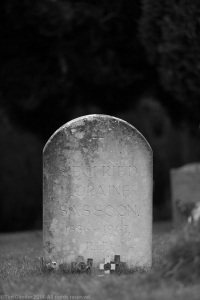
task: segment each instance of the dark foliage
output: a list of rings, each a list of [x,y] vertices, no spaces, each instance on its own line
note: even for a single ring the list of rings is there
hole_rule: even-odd
[[[29,132],[20,129],[12,125],[4,112],[0,110],[0,142],[1,140],[0,154],[0,232],[5,231],[15,231],[41,227],[42,213],[42,151],[43,143],[34,135]]]
[[[51,120],[51,132],[68,119],[74,106],[96,104],[102,107],[116,105],[116,109],[129,104],[130,100],[128,96],[131,92],[131,101],[136,98],[138,83],[146,78],[145,72],[147,65],[142,47],[138,39],[137,26],[140,15],[139,1],[124,1],[120,0],[114,1],[102,1],[42,0],[31,1],[27,0],[3,0],[0,5],[1,15],[0,27],[1,45],[0,56],[1,70],[0,75],[2,100],[5,106],[13,115],[18,116],[17,122],[23,122],[23,125],[41,127],[49,136],[49,129],[45,128],[43,121],[45,115],[46,121]],[[39,125],[34,125],[36,117]]]
[[[184,105],[183,114],[188,117],[191,122],[199,122],[200,102],[200,87],[199,83],[200,71],[200,39],[199,35],[200,23],[200,2],[196,0],[171,1],[163,0],[159,1],[153,0],[142,0],[143,6],[143,11],[140,26],[141,39],[146,49],[150,63],[156,66],[160,80],[164,88],[171,93],[174,99],[179,101],[178,106]],[[175,107],[175,103],[171,102],[170,105]]]
[[[147,64],[142,46],[139,41],[137,31],[140,9],[139,1],[108,0],[19,0],[1,0],[0,5],[0,39],[1,43],[0,52],[0,113],[10,121],[10,129],[7,130],[6,124],[2,123],[0,137],[2,141],[0,165],[2,170],[0,194],[2,202],[0,224],[1,230],[18,230],[38,226],[33,224],[36,218],[41,219],[41,192],[41,160],[42,154],[39,136],[46,141],[57,128],[75,116],[94,112],[94,107],[109,114],[115,114],[115,111],[126,108],[137,99],[137,95],[144,89],[138,83],[146,80],[146,68]]]

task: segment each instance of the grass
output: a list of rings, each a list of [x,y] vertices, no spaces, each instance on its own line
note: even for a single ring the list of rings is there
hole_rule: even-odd
[[[173,299],[199,299],[200,291],[198,272],[199,265],[197,260],[199,253],[196,249],[193,242],[192,251],[193,255],[191,258],[191,251],[187,255],[188,247],[184,246],[187,239],[192,233],[179,233],[170,231],[170,224],[160,224],[154,227],[153,244],[153,267],[151,271],[145,272],[138,270],[129,274],[123,274],[100,277],[95,274],[90,276],[85,274],[80,275],[48,272],[50,273],[46,273],[41,270],[40,258],[42,255],[42,233],[38,231],[13,234],[1,234],[0,237],[0,299],[98,299],[114,299],[118,300],[125,299],[160,299],[164,300]],[[196,275],[192,277],[194,272]],[[184,257],[188,258],[185,261]]]

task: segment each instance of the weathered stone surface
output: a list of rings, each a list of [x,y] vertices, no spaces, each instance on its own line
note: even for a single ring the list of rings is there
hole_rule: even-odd
[[[152,254],[152,151],[146,140],[133,126],[122,120],[104,115],[88,115],[68,122],[56,131],[49,140],[44,149],[44,182],[43,225],[44,259],[48,261],[55,261],[59,264],[64,263],[70,263],[76,261],[78,256],[83,256],[85,260],[92,257],[94,266],[98,266],[105,258],[120,255],[122,261],[126,262],[128,266],[151,266]]]
[[[195,203],[200,201],[200,163],[192,163],[176,169],[172,169],[170,173],[171,179],[171,194],[172,202],[173,224],[175,228],[182,227],[188,220],[191,214],[191,212],[194,207]]]

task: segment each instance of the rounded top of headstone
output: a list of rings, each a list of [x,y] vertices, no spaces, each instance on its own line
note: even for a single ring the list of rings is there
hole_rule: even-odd
[[[200,170],[200,163],[198,162],[193,162],[195,163],[190,163],[185,165],[178,168],[171,169],[171,172],[173,173],[177,172],[175,173],[181,173],[185,172],[188,173],[199,172]]]
[[[80,134],[86,125],[91,126],[90,129],[91,133],[93,131],[95,127],[101,131],[102,127],[106,127],[109,131],[113,129],[117,130],[117,127],[121,125],[122,126],[124,130],[124,134],[127,134],[134,131],[136,136],[140,139],[148,150],[148,151],[152,152],[151,146],[150,146],[148,142],[145,138],[134,126],[122,119],[108,115],[100,114],[90,114],[92,115],[87,115],[76,118],[66,123],[56,130],[53,134],[49,139],[44,147],[43,151],[44,153],[46,149],[51,142],[60,132],[65,131],[70,129],[72,134],[75,134],[77,138],[81,139],[84,138],[84,132],[82,132],[82,135]],[[77,129],[79,131],[78,135],[76,132]]]

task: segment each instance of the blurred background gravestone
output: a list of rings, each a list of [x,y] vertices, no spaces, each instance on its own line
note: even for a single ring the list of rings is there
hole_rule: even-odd
[[[173,223],[174,227],[178,228],[184,225],[188,220],[191,215],[191,212],[197,202],[200,202],[200,163],[191,163],[176,169],[172,169],[170,173],[171,177],[171,195],[172,201]]]
[[[48,263],[54,261],[58,264],[75,262],[80,255],[84,257],[85,261],[90,258],[94,260],[96,266],[107,257],[114,258],[114,255],[120,255],[122,261],[126,262],[128,266],[150,267],[152,260],[152,202],[153,172],[152,150],[145,138],[132,126],[126,122],[117,118],[104,115],[88,115],[68,122],[55,132],[48,141],[44,149],[44,173],[43,226],[44,259]]]

